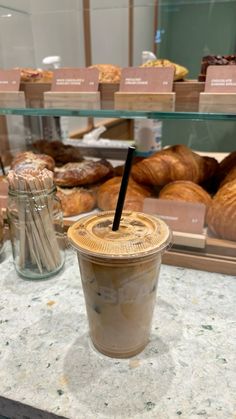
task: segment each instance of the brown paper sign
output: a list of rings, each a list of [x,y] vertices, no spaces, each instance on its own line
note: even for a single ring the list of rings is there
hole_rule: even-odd
[[[165,68],[157,67],[144,68],[136,67],[130,67],[122,69],[121,75],[120,92],[126,92],[133,93],[131,92],[158,93],[168,93],[172,92],[174,75],[174,67],[163,67]]]
[[[205,88],[205,93],[236,93],[236,65],[225,65],[219,66],[209,66],[207,69]]]
[[[20,84],[20,80],[21,74],[20,70],[14,69],[10,70],[0,70],[0,92],[10,92],[15,91],[15,92],[19,91]]]
[[[54,70],[53,80],[52,85],[51,91],[54,92],[96,92],[98,89],[99,71],[95,68],[91,69],[85,68],[62,68]]]
[[[147,198],[144,201],[143,211],[147,213],[156,215],[165,221],[173,231],[190,233],[197,234],[202,234],[203,232],[205,213],[206,208],[204,204],[198,204],[180,201],[167,200],[163,199]]]

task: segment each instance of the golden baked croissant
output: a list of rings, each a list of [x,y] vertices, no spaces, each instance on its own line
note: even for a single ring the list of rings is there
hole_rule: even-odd
[[[189,180],[196,183],[201,183],[213,176],[218,166],[218,162],[213,158],[200,156],[184,145],[175,145],[157,152],[151,156],[134,165],[132,169],[132,176],[136,182],[148,185],[156,185],[163,186],[173,181],[180,180]]]
[[[97,199],[98,207],[102,210],[115,210],[118,198],[120,187],[122,177],[114,177],[103,184],[99,187],[97,195]],[[128,185],[124,206],[124,209],[129,210],[138,211],[142,211],[143,207],[143,202],[146,197],[150,196],[150,193],[148,189],[144,187],[137,184],[134,180],[130,179]]]
[[[82,188],[75,188],[68,189],[68,188],[61,189],[63,188],[57,188],[56,194],[59,198],[61,202],[63,213],[65,217],[77,215],[86,212],[88,212],[95,208],[96,204],[96,199],[95,194],[89,191]]]
[[[96,161],[90,160],[85,160],[81,162],[72,163],[68,163],[63,166],[55,171],[54,180],[57,185],[66,187],[81,186],[98,182],[103,179],[112,174],[113,169],[110,163],[105,160]]]
[[[211,204],[212,200],[211,196],[199,185],[190,181],[175,181],[168,184],[160,191],[159,198],[165,199],[178,200],[195,203],[203,203],[207,207]]]
[[[53,171],[55,166],[55,162],[53,158],[51,156],[44,154],[35,154],[31,152],[25,151],[27,152],[22,152],[18,153],[12,161],[11,165],[11,169],[15,170],[19,170],[28,168],[32,168],[40,170],[44,170],[42,169],[46,168],[49,170]]]
[[[229,240],[236,241],[236,180],[235,180],[225,184],[225,185],[220,188],[214,197],[208,211],[207,218],[208,227],[209,227],[211,231],[221,238]]]

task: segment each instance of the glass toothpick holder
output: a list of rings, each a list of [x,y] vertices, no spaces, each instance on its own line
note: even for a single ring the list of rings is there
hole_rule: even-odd
[[[63,216],[60,201],[56,195],[56,189],[53,183],[52,176],[46,168],[41,180],[36,173],[33,179],[28,179],[28,173],[18,175],[11,171],[8,176],[9,184],[8,204],[7,213],[10,230],[13,257],[15,268],[19,275],[28,279],[39,279],[46,278],[58,272],[63,266],[65,257],[64,252],[65,242],[63,224]],[[48,183],[47,175],[50,180]]]

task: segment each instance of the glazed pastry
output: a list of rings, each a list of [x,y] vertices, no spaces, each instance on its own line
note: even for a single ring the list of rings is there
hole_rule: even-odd
[[[193,152],[187,147],[183,145],[175,145],[157,152],[151,156],[134,165],[132,169],[132,176],[136,182],[154,186],[156,185],[163,186],[173,181],[180,180],[189,180],[196,183],[201,183],[213,176],[218,167],[218,162],[213,158],[207,157],[203,157]]]
[[[120,187],[122,177],[114,177],[106,182],[98,188],[97,198],[98,206],[100,209],[105,211],[110,210],[115,210],[118,198]],[[150,196],[150,191],[146,188],[142,186],[137,184],[134,180],[130,179],[128,185],[124,206],[124,209],[128,210],[139,211],[143,211],[143,203],[145,198]]]
[[[236,180],[227,183],[219,189],[213,199],[207,215],[207,221],[209,229],[216,235],[221,238],[229,240],[236,241]]]
[[[212,200],[211,196],[199,185],[190,181],[175,181],[168,184],[160,191],[159,198],[163,199],[178,200],[187,202],[198,203],[202,203],[207,207],[211,204]]]
[[[121,78],[121,69],[119,66],[108,64],[96,64],[89,67],[90,68],[97,68],[99,71],[99,83],[119,83]]]
[[[113,171],[111,164],[105,160],[95,161],[89,160],[85,160],[77,163],[68,163],[60,168],[56,168],[55,173],[54,180],[56,185],[61,186],[67,187],[80,186],[92,184],[98,182],[103,179],[111,175]]]
[[[168,67],[173,66],[175,71],[174,75],[174,79],[175,81],[178,80],[183,79],[187,76],[188,72],[188,69],[178,64],[176,64],[166,59],[160,59],[156,60],[150,60],[141,65],[141,67]]]
[[[78,162],[83,160],[80,153],[79,149],[70,145],[65,145],[60,141],[56,140],[52,141],[43,140],[39,140],[34,143],[33,144],[34,150],[35,148],[38,152],[43,153],[49,155],[54,159],[56,163],[60,164],[64,164],[70,162]]]
[[[23,169],[32,169],[43,170],[45,167],[49,170],[53,171],[55,166],[55,162],[53,158],[51,156],[43,154],[36,154],[27,151],[25,152],[18,153],[12,161],[11,165],[11,169],[15,170],[16,171]]]
[[[88,212],[94,209],[96,205],[96,199],[95,194],[89,191],[82,188],[73,188],[69,189],[65,188],[57,188],[57,192],[56,194],[59,198],[61,202],[64,217],[67,217],[82,214],[80,213]]]

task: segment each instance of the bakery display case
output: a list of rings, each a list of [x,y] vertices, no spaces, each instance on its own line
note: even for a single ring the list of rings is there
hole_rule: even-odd
[[[141,155],[135,157],[126,199],[125,208],[132,211],[141,211],[161,217],[169,224],[173,232],[173,244],[164,257],[165,263],[222,273],[236,274],[236,157],[235,153],[236,109],[227,107],[225,103],[216,111],[208,111],[199,107],[201,94],[205,91],[205,70],[212,65],[235,67],[230,43],[226,44],[221,56],[207,55],[199,45],[197,51],[203,51],[188,61],[178,46],[173,44],[173,34],[168,32],[175,17],[176,29],[188,11],[188,16],[193,16],[195,5],[182,2],[162,1],[139,2],[121,1],[120,13],[127,18],[127,29],[128,37],[126,58],[121,54],[119,64],[97,64],[105,61],[105,52],[101,51],[101,58],[95,61],[90,58],[95,55],[90,37],[94,38],[96,32],[93,25],[88,34],[89,23],[102,14],[112,15],[117,9],[106,2],[83,2],[75,9],[84,22],[84,42],[86,53],[83,62],[64,63],[68,70],[77,68],[98,69],[98,87],[96,91],[99,106],[79,105],[89,91],[68,92],[65,87],[58,102],[58,91],[53,91],[57,70],[47,69],[35,70],[33,62],[29,69],[18,64],[21,80],[18,91],[24,94],[24,106],[14,106],[6,100],[0,108],[1,154],[6,173],[11,167],[44,164],[49,157],[55,161],[54,180],[63,209],[65,230],[83,214],[93,211],[110,210],[115,208],[122,175],[124,161],[128,145],[135,144],[135,124],[140,121],[159,121],[162,125],[162,150],[152,153],[147,157]],[[171,92],[174,106],[167,108],[157,106],[153,98],[155,94],[151,91],[145,104],[138,89],[134,100],[132,107],[124,97],[123,108],[116,107],[116,95],[120,90],[124,74],[123,70],[127,67],[140,70],[174,68]],[[142,66],[140,48],[136,44],[139,38],[136,20],[138,16],[152,23],[146,43],[157,56],[171,58],[147,60]],[[4,177],[0,185],[3,215],[6,209],[6,185]],[[231,13],[236,2],[227,2],[226,13]],[[103,127],[100,138],[93,137],[95,129]],[[144,129],[143,141],[149,141],[149,131]],[[221,9],[221,4],[217,4],[217,14]],[[158,91],[158,103],[162,102]],[[63,135],[63,123],[67,126]],[[76,80],[68,75],[65,79]],[[19,138],[20,147],[15,147]],[[86,121],[85,125],[80,125],[80,121]],[[197,42],[194,34],[193,45]],[[200,4],[201,9],[207,6]],[[21,131],[17,128],[21,123]]]

